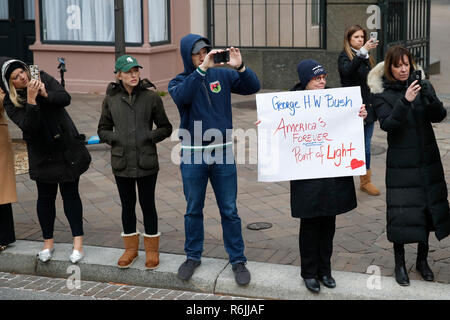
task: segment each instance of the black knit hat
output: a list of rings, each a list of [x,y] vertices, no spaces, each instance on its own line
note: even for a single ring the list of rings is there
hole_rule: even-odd
[[[9,82],[11,74],[17,69],[20,68],[25,70],[28,71],[28,66],[23,62],[19,60],[14,59],[10,59],[6,57],[1,57],[0,62],[1,83],[0,84],[3,91],[8,94],[10,93]]]
[[[11,74],[17,69],[24,69],[24,68],[23,64],[17,61],[18,62],[14,62],[9,65],[5,72],[5,77],[6,81],[9,81],[10,79]]]

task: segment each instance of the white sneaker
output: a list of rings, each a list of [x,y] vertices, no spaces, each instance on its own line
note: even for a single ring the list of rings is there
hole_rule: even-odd
[[[83,253],[79,251],[74,249],[71,255],[70,256],[70,261],[74,264],[78,263],[79,261],[83,259],[84,255]]]
[[[52,258],[54,250],[53,248],[51,249],[46,249],[39,252],[39,260],[43,262],[47,262],[48,261]]]

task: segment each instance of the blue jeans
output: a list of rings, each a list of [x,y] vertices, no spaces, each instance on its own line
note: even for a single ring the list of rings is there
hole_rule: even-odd
[[[366,169],[370,169],[371,148],[371,140],[373,135],[374,129],[374,121],[373,123],[364,125],[364,135],[365,149],[366,165]]]
[[[198,151],[182,150],[181,163],[180,165],[183,183],[183,189],[187,203],[187,207],[185,217],[185,251],[188,259],[196,260],[200,260],[202,255],[204,238],[203,211],[205,196],[208,180],[210,180],[220,212],[224,242],[224,246],[229,256],[229,260],[231,264],[248,261],[244,255],[244,244],[242,236],[241,220],[237,213],[236,201],[237,195],[237,178],[236,165],[234,161],[232,147],[222,149],[217,149],[212,151]],[[217,159],[213,158],[217,155]],[[228,158],[228,162],[224,161]]]

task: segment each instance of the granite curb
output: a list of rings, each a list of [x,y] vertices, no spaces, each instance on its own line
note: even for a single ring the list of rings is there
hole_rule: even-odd
[[[332,272],[338,285],[334,290],[322,287],[321,294],[313,294],[308,291],[301,280],[299,267],[293,266],[249,261],[247,266],[253,276],[251,282],[248,286],[240,287],[235,282],[231,266],[226,259],[204,258],[190,281],[179,280],[176,275],[179,266],[186,258],[182,255],[160,253],[160,266],[154,270],[146,270],[144,264],[145,252],[140,251],[138,260],[128,269],[120,269],[116,267],[116,261],[123,251],[122,249],[91,246],[84,246],[86,257],[78,264],[81,280],[134,285],[224,295],[239,296],[262,299],[303,300],[450,300],[450,285],[416,280],[411,280],[410,287],[400,287],[392,277],[377,276],[376,274],[367,274],[338,271]],[[75,269],[68,259],[72,249],[71,244],[61,243],[55,244],[55,251],[53,259],[45,264],[37,260],[37,254],[42,246],[42,242],[19,240],[0,254],[0,272],[5,272],[59,278],[68,278],[75,274]]]

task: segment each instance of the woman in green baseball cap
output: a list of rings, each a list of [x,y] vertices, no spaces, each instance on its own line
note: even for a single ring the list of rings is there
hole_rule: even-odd
[[[125,251],[118,261],[118,268],[129,268],[138,257],[139,237],[139,232],[136,227],[136,183],[138,188],[139,200],[143,214],[145,233],[143,234],[146,254],[146,268],[155,269],[159,264],[159,244],[158,219],[155,204],[155,191],[157,176],[159,168],[156,144],[171,135],[172,126],[166,115],[162,100],[158,94],[150,87],[156,88],[148,79],[140,80],[140,73],[141,67],[133,56],[124,55],[116,60],[115,70],[117,81],[109,84],[102,108],[102,112],[98,127],[98,134],[101,140],[111,145],[111,166],[114,174],[122,205],[122,217],[123,231],[122,236],[125,247]]]

